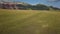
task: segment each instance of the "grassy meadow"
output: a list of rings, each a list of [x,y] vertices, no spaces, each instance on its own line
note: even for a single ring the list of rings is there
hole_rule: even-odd
[[[43,10],[45,11],[39,10],[40,11],[36,10],[8,10],[0,9],[0,34],[60,34],[60,12],[58,11],[59,12],[55,11],[49,11]]]

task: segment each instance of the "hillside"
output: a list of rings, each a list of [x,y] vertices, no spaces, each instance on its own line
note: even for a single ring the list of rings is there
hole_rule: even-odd
[[[1,9],[0,10],[0,34],[60,34],[60,12],[52,11],[42,11],[40,10],[41,11],[35,10],[9,10],[5,9],[7,10],[3,9],[5,10]]]

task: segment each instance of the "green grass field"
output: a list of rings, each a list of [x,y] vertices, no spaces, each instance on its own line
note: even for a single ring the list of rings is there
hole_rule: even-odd
[[[52,11],[45,11],[31,10],[8,10],[0,9],[0,34],[60,34],[60,12]]]

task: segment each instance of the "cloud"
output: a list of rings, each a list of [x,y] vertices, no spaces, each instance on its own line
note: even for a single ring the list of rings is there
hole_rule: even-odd
[[[53,2],[60,1],[60,0],[49,0],[47,1]]]
[[[15,0],[0,0],[1,3],[1,1],[10,2]]]

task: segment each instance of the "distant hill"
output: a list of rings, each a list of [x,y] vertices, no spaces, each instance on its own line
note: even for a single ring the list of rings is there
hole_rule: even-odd
[[[32,5],[24,2],[0,2],[0,8],[7,9],[14,9],[27,10],[50,10],[50,8],[54,10],[60,10],[60,9],[52,6],[49,6],[41,4]]]

